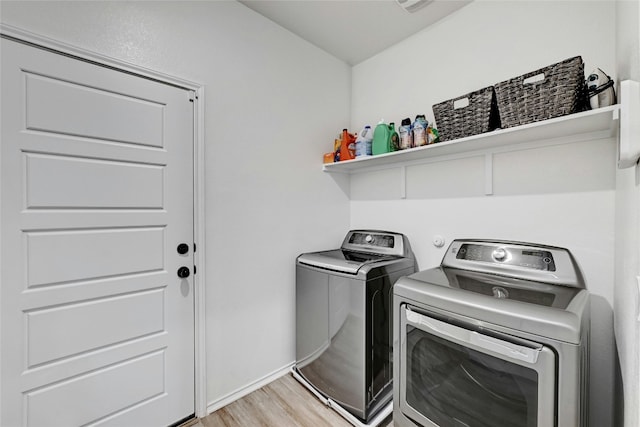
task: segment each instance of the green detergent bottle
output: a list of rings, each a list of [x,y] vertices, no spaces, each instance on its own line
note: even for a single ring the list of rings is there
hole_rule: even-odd
[[[372,154],[377,155],[387,153],[391,151],[390,148],[391,132],[388,125],[382,119],[377,125],[374,131],[373,137],[372,148]]]
[[[389,150],[390,152],[394,151],[398,151],[400,148],[400,144],[399,135],[395,128],[395,123],[391,122],[389,126],[390,133]]]

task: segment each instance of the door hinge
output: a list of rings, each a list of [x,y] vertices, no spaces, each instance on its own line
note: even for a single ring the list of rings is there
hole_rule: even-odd
[[[193,243],[193,251],[195,254],[196,250],[196,245],[197,244]]]
[[[196,275],[197,273],[196,265],[194,265],[193,270],[193,274]]]

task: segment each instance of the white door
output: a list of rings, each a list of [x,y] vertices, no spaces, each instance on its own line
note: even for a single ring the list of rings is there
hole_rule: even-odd
[[[190,91],[12,41],[1,39],[0,227],[1,397],[0,426],[166,426],[194,414],[193,179],[193,103]],[[182,265],[192,273],[182,280],[176,273]],[[188,244],[188,253],[181,255],[176,251],[180,242]]]

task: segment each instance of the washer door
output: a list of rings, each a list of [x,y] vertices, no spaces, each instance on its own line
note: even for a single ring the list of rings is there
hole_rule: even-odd
[[[400,409],[408,417],[424,426],[459,427],[469,426],[478,427],[526,427],[553,426],[556,412],[556,357],[553,351],[543,345],[480,330],[472,325],[452,324],[433,317],[427,313],[402,304],[401,308],[400,373]]]

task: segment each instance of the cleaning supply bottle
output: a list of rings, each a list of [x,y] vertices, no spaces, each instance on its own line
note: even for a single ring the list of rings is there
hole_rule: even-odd
[[[419,147],[428,144],[427,133],[428,122],[426,120],[425,115],[417,115],[413,125],[413,147]]]
[[[401,150],[408,149],[413,147],[413,136],[412,131],[411,122],[410,118],[403,119],[399,128],[399,149]]]
[[[384,118],[377,125],[373,133],[372,150],[372,155],[377,155],[386,153],[390,151],[390,147],[389,144],[391,136],[391,133],[388,125],[384,123]]]
[[[343,129],[341,141],[340,152],[340,161],[351,160],[355,158],[356,148],[356,139],[353,134],[349,133],[347,129]]]
[[[437,129],[430,124],[429,123],[427,130],[427,136],[428,144],[433,144],[439,142],[439,133]]]
[[[334,140],[334,162],[339,162],[340,160],[340,154],[342,142],[342,133],[339,132]]]
[[[395,123],[391,122],[389,126],[390,131],[389,150],[390,152],[399,150],[400,149],[400,145],[399,136],[396,130],[395,129]]]
[[[370,126],[366,125],[362,130],[357,137],[356,142],[356,158],[370,156],[372,155],[372,150],[373,132]]]

